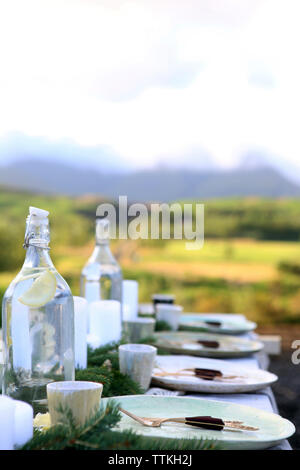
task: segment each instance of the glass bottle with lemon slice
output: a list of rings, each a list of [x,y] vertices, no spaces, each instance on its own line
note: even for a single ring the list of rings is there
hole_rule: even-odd
[[[4,348],[4,356],[3,393],[16,399],[26,401],[32,404],[35,412],[45,412],[47,408],[46,386],[48,382],[63,380],[74,380],[74,314],[73,299],[69,286],[56,270],[49,255],[49,247],[50,237],[48,217],[49,213],[41,209],[30,207],[29,215],[27,221],[24,246],[27,250],[23,268],[9,286],[4,296],[2,308],[2,317]]]

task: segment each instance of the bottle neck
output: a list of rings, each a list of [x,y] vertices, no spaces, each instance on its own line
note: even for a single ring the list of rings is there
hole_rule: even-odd
[[[34,246],[30,245],[26,250],[26,254],[25,259],[23,266],[23,268],[54,268],[54,266],[49,253],[49,249],[41,248],[43,247]]]
[[[110,240],[106,239],[104,239],[98,238],[96,235],[96,246],[99,246],[107,249],[110,250]]]
[[[91,259],[95,262],[103,264],[112,265],[118,266],[118,264],[112,253],[110,248],[109,227],[108,221],[105,219],[100,219],[96,221],[96,243]]]
[[[95,234],[96,242],[96,246],[101,246],[108,247],[109,250],[110,236],[110,227],[108,219],[103,218],[105,219],[96,219],[96,227]]]
[[[24,247],[26,250],[26,255],[23,267],[30,268],[36,268],[40,267],[49,268],[54,268],[49,252],[50,234],[49,223],[47,218],[39,220],[32,218],[28,217],[27,222],[24,243]]]
[[[103,264],[117,264],[117,263],[110,249],[110,247],[109,243],[98,243],[96,240],[96,244],[93,252],[91,257],[93,261]]]

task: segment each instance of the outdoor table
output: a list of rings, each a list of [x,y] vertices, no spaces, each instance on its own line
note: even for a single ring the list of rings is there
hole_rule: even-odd
[[[278,409],[274,395],[270,387],[266,388],[254,393],[232,394],[206,394],[198,393],[170,392],[164,389],[158,388],[150,388],[146,394],[152,394],[156,389],[156,391],[160,390],[162,394],[173,394],[184,395],[187,397],[192,397],[200,399],[204,399],[229,402],[250,406],[269,412],[278,413]],[[269,356],[263,351],[246,358],[228,359],[225,360],[234,363],[232,364],[241,365],[242,367],[257,368],[267,370],[269,366]],[[270,450],[293,450],[286,439],[276,446],[269,449]],[[258,339],[254,332],[241,336],[253,339]]]
[[[193,393],[184,393],[184,397],[192,397],[194,398],[229,402],[235,403],[241,405],[245,405],[269,412],[279,414],[275,398],[270,386],[253,393],[231,394],[215,394]],[[237,365],[241,365],[243,367],[261,369],[267,370],[269,366],[269,356],[263,351],[262,351],[249,357],[234,359],[224,359]],[[287,440],[283,440],[280,444],[267,450],[293,450]],[[250,333],[239,336],[242,337],[252,339],[257,339],[257,335],[254,333]],[[151,394],[151,388],[147,393]],[[228,316],[225,313],[224,316]]]
[[[186,394],[185,397],[193,397],[201,399],[210,399],[212,400],[230,402],[250,406],[269,412],[278,413],[278,409],[274,395],[270,387],[265,388],[254,393],[232,394]],[[268,357],[263,353],[258,353],[251,358],[231,359],[227,359],[234,364],[244,365],[245,367],[249,367],[266,369],[268,367],[262,367],[262,364],[268,364],[269,362]],[[270,450],[293,450],[286,439],[276,446],[269,449]]]

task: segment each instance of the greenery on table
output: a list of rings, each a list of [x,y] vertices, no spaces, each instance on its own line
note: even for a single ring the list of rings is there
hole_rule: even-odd
[[[118,344],[114,343],[93,350],[89,349],[88,354],[88,368],[83,370],[76,370],[76,380],[100,382],[103,384],[103,390],[102,397],[111,397],[115,396],[139,394],[143,393],[143,391],[139,385],[127,376],[120,373],[119,368],[118,355],[117,348]]]
[[[161,321],[156,321],[155,327],[155,331],[159,332],[162,331],[170,331],[172,330],[170,326],[167,322],[160,320]]]
[[[121,419],[121,414],[118,409],[117,400],[110,399],[105,409],[102,407],[96,416],[83,427],[75,427],[72,416],[69,410],[61,410],[64,423],[43,431],[35,430],[33,438],[21,450],[67,450],[71,449],[86,450],[209,450],[218,448],[213,441],[197,439],[176,440],[170,439],[156,439],[140,436],[130,431],[111,431]],[[121,374],[119,370],[117,344],[113,343],[95,350],[88,350],[88,369],[76,370],[76,380],[84,380],[104,383],[102,397],[141,394],[143,392],[139,385],[127,376]]]
[[[111,399],[104,410],[104,407],[83,427],[75,427],[70,411],[63,410],[64,424],[55,426],[46,431],[36,431],[33,438],[21,450],[108,450],[114,451],[119,450],[211,450],[218,448],[215,443],[207,440],[189,439],[184,440],[168,439],[156,439],[140,436],[130,431],[114,431],[110,430],[121,420],[121,414],[118,409],[118,404]]]

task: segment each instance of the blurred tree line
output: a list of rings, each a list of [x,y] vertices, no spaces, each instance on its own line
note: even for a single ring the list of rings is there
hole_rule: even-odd
[[[141,300],[148,301],[153,291],[176,292],[177,301],[185,306],[186,311],[204,311],[245,312],[249,318],[262,322],[300,321],[300,260],[295,259],[283,260],[279,264],[279,279],[272,281],[248,283],[227,281],[223,279],[186,276],[182,281],[166,275],[143,271],[136,263],[124,268],[124,278],[139,279]],[[106,200],[93,196],[86,196],[77,198],[57,197],[10,191],[0,190],[0,277],[3,272],[0,287],[0,301],[9,281],[10,273],[19,270],[23,262],[25,254],[23,247],[25,224],[29,205],[49,210],[50,214],[52,256],[54,261],[63,253],[70,263],[64,274],[74,293],[78,293],[78,281],[83,259],[88,258],[89,246],[81,259],[76,261],[77,248],[84,247],[94,239],[94,224],[97,205]],[[254,198],[246,199],[228,199],[204,201],[205,207],[205,238],[225,239],[224,257],[228,262],[234,258],[233,243],[230,239],[239,238],[248,239],[293,242],[300,240],[300,200],[292,199],[271,200]],[[133,248],[123,243],[114,243],[114,251],[117,256],[124,257],[124,251],[134,256]],[[163,253],[168,240],[149,240],[139,242],[148,248],[157,247]],[[178,253],[178,269],[180,270],[180,257]]]
[[[105,200],[93,196],[89,196],[73,199],[60,196],[56,197],[41,195],[33,195],[29,193],[0,190],[0,208],[1,212],[0,231],[0,271],[10,271],[19,268],[24,258],[24,252],[22,248],[25,226],[25,222],[29,205],[45,208],[50,211],[51,233],[51,240],[52,246],[77,246],[86,245],[94,236],[94,221],[97,206]],[[258,240],[269,240],[298,241],[300,237],[300,200],[290,199],[270,200],[254,198],[246,199],[228,199],[204,201],[205,207],[205,238],[220,238],[224,239],[237,238],[250,238]],[[165,244],[167,240],[145,240],[145,243]]]

